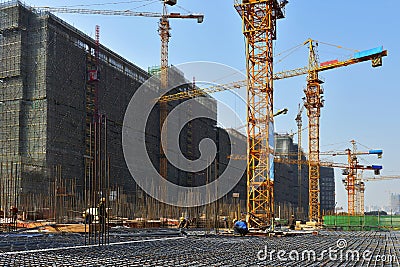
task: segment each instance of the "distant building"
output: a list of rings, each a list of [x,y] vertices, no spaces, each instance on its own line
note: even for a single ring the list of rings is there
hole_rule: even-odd
[[[333,213],[335,208],[335,190],[334,169],[332,168],[324,167],[320,167],[320,203],[321,211],[324,213]]]
[[[400,213],[400,194],[398,194],[392,193],[390,196],[390,206],[391,212],[389,209],[389,212],[396,213]]]
[[[218,152],[218,171],[221,175],[225,170],[230,160],[244,160],[245,155],[235,155],[241,159],[230,159],[231,151],[230,147],[232,143],[238,146],[242,151],[246,151],[247,144],[247,140],[245,136],[239,132],[233,129],[223,129],[218,127],[218,145],[219,143]],[[245,169],[241,178],[235,186],[227,195],[222,198],[225,203],[235,203],[240,202],[241,210],[244,211],[246,210],[247,193],[247,173]],[[231,136],[232,140],[229,140],[229,136]]]
[[[275,171],[275,199],[277,212],[281,211],[280,217],[287,218],[292,214],[297,214],[297,217],[306,218],[308,211],[308,187],[309,189],[308,180],[308,170],[307,165],[301,165],[300,178],[298,174],[298,164],[278,163],[274,163]],[[293,136],[289,134],[279,134],[275,133],[275,156],[278,157],[297,160],[298,147],[297,144],[293,143]],[[306,160],[306,156],[302,155],[302,160]]]
[[[275,163],[275,191],[280,193],[275,194],[275,200],[278,205],[287,207],[288,206],[296,210],[299,208],[303,210],[302,216],[306,216],[308,213],[308,207],[309,197],[308,190],[309,186],[308,173],[308,165],[301,165],[301,177],[299,180],[297,164]],[[324,167],[320,167],[320,202],[321,212],[323,213],[333,212],[335,207],[335,187],[334,172],[332,168]],[[298,146],[293,141],[293,136],[289,134],[275,134],[275,150],[276,156],[297,160]],[[299,194],[301,194],[301,203],[299,206]],[[303,155],[301,160],[307,160],[307,158]]]
[[[308,208],[308,169],[307,165],[302,165],[300,186],[298,176],[298,168],[297,164],[278,163],[274,163],[274,190],[275,212],[275,217],[287,218],[294,213],[302,217],[307,218]],[[321,209],[323,213],[334,210],[335,204],[335,194],[334,173],[332,168],[321,167],[321,178],[320,182],[321,192]],[[275,156],[280,157],[287,157],[291,159],[297,159],[297,144],[294,144],[292,136],[285,134],[275,134]],[[228,143],[228,139],[227,135],[223,129],[219,129],[218,139],[220,144],[219,151],[219,169],[221,173],[224,169],[224,165],[228,164],[228,157],[230,153]],[[242,203],[246,201],[247,193],[246,183],[247,175],[245,172],[242,178],[229,195],[235,192],[239,193]],[[246,137],[240,133],[231,129],[225,130],[235,136],[233,141],[246,148]],[[299,186],[301,189],[301,205],[299,208]],[[306,160],[304,154],[301,159]]]

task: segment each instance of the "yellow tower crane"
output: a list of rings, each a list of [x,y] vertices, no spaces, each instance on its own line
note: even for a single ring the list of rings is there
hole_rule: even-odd
[[[119,11],[117,10],[104,10],[82,9],[66,8],[44,7],[35,7],[35,8],[50,12],[65,13],[72,13],[96,15],[106,15],[129,16],[154,17],[160,19],[158,31],[161,38],[161,71],[160,75],[161,87],[164,89],[168,87],[168,46],[170,35],[170,29],[169,19],[196,19],[198,23],[202,23],[204,19],[204,14],[190,14],[168,13],[167,5],[172,6],[176,4],[178,0],[163,0],[163,13],[147,12],[136,12],[128,10]],[[164,147],[160,144],[160,175],[165,178],[167,178],[168,169],[167,168],[167,160],[165,155],[166,147]],[[165,102],[160,102],[160,130],[161,130],[168,113],[168,104]],[[166,135],[165,131],[161,134]],[[167,141],[167,138],[163,139]],[[164,143],[165,146],[168,144]]]
[[[319,133],[320,121],[320,110],[324,103],[323,96],[323,90],[321,86],[323,82],[319,79],[318,74],[321,71],[345,66],[369,60],[371,60],[374,68],[382,65],[382,57],[387,55],[387,51],[384,51],[382,47],[355,53],[351,59],[344,61],[333,60],[322,63],[319,63],[316,49],[318,42],[314,40],[310,39],[305,42],[309,44],[309,61],[307,81],[307,87],[305,91],[306,99],[305,105],[307,109],[308,120],[309,124],[309,162],[309,219],[319,222],[321,217],[320,211],[319,188],[320,169],[319,166],[319,144],[320,138]],[[353,205],[350,205],[352,210]]]
[[[247,91],[247,172],[247,214],[251,214],[255,217],[265,222],[270,222],[274,215],[274,200],[273,189],[274,185],[273,168],[273,97],[273,42],[276,38],[276,20],[284,18],[284,7],[288,1],[268,0],[236,0],[235,7],[242,19],[243,23],[243,31],[246,41]]]
[[[170,36],[170,31],[169,18],[191,18],[197,19],[198,23],[202,23],[205,16],[200,14],[194,15],[183,15],[176,13],[168,13],[167,5],[175,5],[178,0],[164,0],[163,7],[163,13],[160,20],[159,27],[159,32],[161,39],[161,85],[162,89],[168,89],[168,45]],[[167,147],[167,138],[161,138],[165,141],[162,145],[160,142],[160,175],[166,179],[168,175],[168,163],[165,154]],[[168,114],[168,102],[159,102],[160,110],[160,132],[163,127],[162,127],[165,122],[166,118]],[[166,127],[165,127],[161,134],[165,137],[167,136]]]

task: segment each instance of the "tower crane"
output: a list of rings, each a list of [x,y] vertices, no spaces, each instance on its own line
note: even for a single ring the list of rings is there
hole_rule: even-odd
[[[365,186],[364,182],[360,179],[355,179],[358,170],[372,170],[377,174],[383,167],[379,165],[369,165],[367,166],[358,164],[358,161],[356,155],[374,154],[381,155],[382,151],[380,150],[371,150],[367,152],[358,152],[354,150],[347,149],[343,156],[346,152],[348,156],[348,163],[346,164],[326,162],[320,162],[320,166],[335,168],[342,168],[345,175],[347,175],[343,181],[345,184],[348,195],[348,211],[349,215],[364,214],[364,196]],[[295,164],[301,165],[306,164],[310,165],[310,161],[298,160],[293,160],[286,158],[275,158],[274,162],[280,163]],[[394,177],[389,177],[386,179],[395,179],[400,177],[392,176]],[[321,155],[328,155],[329,153],[322,152]],[[374,178],[368,179],[365,181],[374,180]],[[357,192],[361,192],[358,195]],[[377,180],[381,179],[375,178]]]
[[[303,43],[309,47],[309,66],[271,74],[272,66],[266,67],[267,63],[272,65],[272,58],[267,60],[262,56],[256,53],[254,44],[256,36],[255,32],[260,31],[255,29],[262,29],[262,25],[251,25],[257,21],[260,23],[261,17],[253,17],[253,13],[266,15],[265,11],[277,9],[278,1],[268,1],[248,0],[236,5],[244,21],[244,30],[246,35],[254,39],[247,40],[248,50],[248,75],[247,79],[248,97],[248,157],[248,202],[253,211],[266,207],[266,196],[272,196],[272,182],[259,183],[255,182],[260,180],[263,174],[267,174],[268,165],[265,156],[263,160],[258,152],[273,151],[269,148],[259,149],[258,137],[267,139],[268,132],[272,125],[273,119],[268,126],[265,119],[273,116],[261,116],[264,111],[256,112],[272,105],[272,90],[262,92],[257,91],[259,80],[266,77],[260,74],[262,68],[274,81],[307,74],[307,87],[305,91],[306,99],[304,105],[307,110],[309,134],[309,220],[320,221],[319,179],[320,175],[319,166],[319,126],[320,110],[324,103],[323,96],[322,82],[318,76],[319,72],[347,66],[367,61],[372,61],[372,67],[378,67],[382,65],[382,58],[387,56],[387,50],[383,50],[382,46],[367,50],[354,53],[351,57],[345,60],[332,60],[320,63],[318,57],[316,48],[318,41],[310,39]],[[240,88],[247,81],[240,81],[231,84],[214,86],[209,89],[198,89],[160,98],[162,102],[188,98],[231,89]],[[274,26],[268,31],[263,31],[275,38],[275,19],[269,24]],[[270,20],[279,18],[281,13],[274,11],[275,16],[268,16]],[[260,11],[256,8],[263,4],[269,2],[269,6]],[[265,212],[259,211],[254,213],[270,214],[271,209],[267,208]],[[260,201],[254,198],[254,194],[259,194],[264,201]],[[261,162],[262,169],[256,169],[255,162]],[[265,144],[269,144],[268,140],[263,139]],[[260,122],[264,123],[262,127],[258,127]],[[272,47],[272,41],[267,44]],[[261,184],[265,187],[256,187]],[[264,204],[256,205],[255,202]],[[250,108],[255,106],[257,110]],[[260,63],[262,59],[264,66]],[[244,13],[243,8],[247,8]],[[265,103],[260,99],[265,99]]]
[[[343,180],[348,196],[348,215],[355,215],[361,212],[359,208],[360,197],[358,196],[359,188],[363,186],[360,182],[358,176],[357,172],[359,164],[357,156],[360,155],[377,155],[379,159],[382,157],[383,151],[379,150],[357,151],[356,140],[351,140],[352,149],[346,149],[345,151],[333,152],[329,152],[319,153],[322,155],[332,155],[334,156],[339,155],[343,155],[347,156],[348,163],[348,167],[343,170],[343,175],[347,176]],[[372,170],[374,170],[375,176],[379,174],[383,166],[377,165],[372,165]]]
[[[202,23],[205,16],[200,14],[194,15],[181,15],[177,13],[172,13],[168,14],[167,5],[175,5],[178,0],[164,0],[163,5],[163,13],[160,20],[159,27],[159,32],[161,39],[161,85],[162,89],[168,89],[168,46],[170,34],[169,18],[193,18],[197,19],[198,23]],[[168,166],[167,159],[165,154],[167,147],[166,138],[162,138],[161,140],[164,140],[164,144],[160,144],[160,174],[163,178],[167,178],[168,174]],[[160,110],[160,130],[162,135],[167,136],[167,131],[166,133],[167,126],[163,132],[161,130],[164,123],[168,114],[168,102],[159,102]]]
[[[306,99],[305,107],[307,108],[307,112],[309,125],[309,162],[309,219],[312,220],[319,221],[321,216],[320,212],[319,189],[319,180],[320,176],[319,163],[319,144],[320,110],[324,103],[323,96],[323,90],[321,86],[323,82],[319,79],[318,75],[320,71],[341,67],[369,60],[372,60],[372,67],[377,67],[382,65],[382,57],[387,55],[387,51],[384,51],[382,47],[372,49],[360,52],[356,52],[351,59],[344,61],[333,60],[321,63],[319,63],[318,57],[316,49],[318,42],[314,40],[310,39],[305,42],[309,44],[309,62],[307,80],[307,87],[305,91]],[[354,176],[351,172],[348,181],[349,210],[354,214]]]
[[[364,178],[360,177],[360,178],[357,184],[359,192],[358,197],[359,195],[359,202],[358,200],[359,206],[360,214],[364,214],[365,212],[365,205],[364,201],[365,189],[365,182],[377,181],[388,180],[400,179],[400,175],[395,175],[393,176],[379,176]]]
[[[158,31],[161,39],[161,71],[160,75],[161,87],[165,89],[168,87],[168,46],[170,35],[170,29],[169,19],[196,19],[198,23],[202,23],[204,19],[204,14],[190,14],[168,13],[167,5],[172,6],[176,4],[178,0],[163,0],[163,13],[147,12],[136,12],[129,10],[117,11],[119,10],[102,10],[67,8],[43,7],[34,7],[45,11],[63,13],[72,13],[96,15],[106,15],[129,16],[135,16],[161,18],[160,19]],[[163,147],[160,142],[160,175],[165,178],[167,178],[167,160],[165,155],[166,147]],[[165,102],[160,102],[160,130],[161,130],[168,113],[168,104]],[[166,135],[165,131],[161,134]],[[167,138],[163,139],[167,141]],[[165,146],[168,145],[164,143]]]
[[[273,140],[274,136],[273,121],[273,42],[276,38],[276,23],[278,19],[284,18],[284,9],[288,1],[268,0],[236,0],[234,5],[243,22],[243,33],[246,39],[247,93],[247,191],[247,214],[252,214],[257,218],[266,222],[272,222],[274,211],[274,200],[273,189],[274,185],[273,168]],[[257,220],[252,220],[253,223]]]

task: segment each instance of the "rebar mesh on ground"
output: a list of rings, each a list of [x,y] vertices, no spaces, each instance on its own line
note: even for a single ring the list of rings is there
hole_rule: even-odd
[[[73,248],[45,251],[34,251],[22,253],[6,253],[0,254],[0,266],[47,266],[51,265],[60,266],[399,266],[399,260],[400,255],[399,232],[321,232],[318,236],[308,235],[281,238],[255,237],[224,237],[220,236],[206,237],[147,237],[145,241],[139,241],[140,237],[112,235],[112,243],[120,240],[129,241],[107,246],[100,246]],[[81,244],[80,236],[75,235],[58,236],[50,242],[51,238],[46,237],[51,244],[57,244],[61,247],[70,245],[72,243]],[[9,238],[10,245],[22,247],[26,244],[17,238]],[[292,260],[295,255],[294,250],[301,254],[299,259]],[[367,251],[371,251],[367,258],[361,256]],[[356,251],[360,252],[360,256],[352,258]],[[32,240],[41,240],[38,236]],[[36,242],[38,248],[44,248]],[[301,253],[307,252],[303,258]],[[331,248],[331,258],[328,252]],[[311,252],[315,252],[315,259]],[[346,256],[350,250],[350,255]]]

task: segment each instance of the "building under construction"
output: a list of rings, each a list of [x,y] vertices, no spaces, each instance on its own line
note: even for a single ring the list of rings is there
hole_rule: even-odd
[[[99,43],[98,34],[94,40],[50,13],[34,10],[17,1],[10,1],[0,4],[0,85],[1,89],[0,102],[1,137],[0,142],[0,200],[1,210],[5,212],[12,206],[16,206],[28,216],[35,218],[46,217],[60,221],[80,216],[81,211],[97,202],[100,195],[107,195],[114,215],[127,218],[138,217],[156,218],[168,216],[179,216],[183,211],[159,203],[145,194],[135,183],[126,165],[122,151],[122,123],[127,105],[138,88],[153,74],[154,70],[148,72],[141,69]],[[229,159],[229,139],[225,130],[217,127],[217,103],[210,95],[197,98],[198,103],[204,108],[212,119],[197,119],[187,124],[181,132],[180,145],[183,154],[189,159],[199,159],[198,143],[205,137],[212,139],[218,146],[218,154],[207,170],[197,173],[187,173],[168,164],[168,181],[185,186],[198,186],[214,180],[222,172]],[[276,209],[282,207],[282,218],[300,210],[307,211],[308,201],[308,174],[304,168],[299,191],[296,165],[276,164]],[[156,105],[149,117],[146,130],[146,143],[149,157],[157,170],[160,165],[160,110]],[[231,206],[238,203],[245,211],[246,187],[245,174],[238,185],[220,201],[221,207],[214,206],[208,210],[236,210]],[[277,135],[277,152],[293,152],[298,151],[292,139]],[[321,186],[321,208],[328,210],[333,209],[331,197],[327,203],[324,196],[325,191],[334,196],[334,187],[325,188],[322,181]],[[190,90],[195,85],[185,80],[183,73],[173,68],[169,74],[182,81],[184,85],[174,91]],[[234,130],[229,130],[236,142],[246,147],[246,138]],[[325,176],[321,169],[321,181],[326,178],[330,186],[333,182],[333,173],[328,168]],[[195,209],[190,216],[200,216],[205,210]],[[182,100],[167,103],[170,110]],[[298,195],[300,190],[303,200],[300,205]]]
[[[108,194],[113,213],[125,217],[141,216],[154,217],[166,216],[166,208],[160,209],[158,203],[150,198],[136,185],[129,172],[123,156],[121,139],[122,123],[127,105],[135,92],[151,75],[100,44],[97,39],[91,38],[50,13],[34,10],[18,1],[9,1],[0,5],[1,57],[0,77],[2,89],[0,99],[1,135],[1,209],[6,212],[10,206],[16,206],[29,214],[48,213],[46,217],[61,218],[78,216],[85,207],[97,204],[99,194]],[[181,148],[184,155],[191,160],[199,157],[198,142],[206,136],[217,142],[216,119],[216,102],[208,95],[196,100],[214,119],[197,119],[185,126],[181,134]],[[149,117],[146,130],[146,141],[148,153],[154,166],[159,169],[160,153],[159,109],[156,105]],[[217,162],[213,162],[207,172],[193,174],[184,172],[168,164],[168,179],[172,182],[186,186],[197,186],[215,178]],[[173,67],[169,75],[185,82],[183,73]],[[192,83],[187,83],[174,91],[192,89]],[[170,109],[180,102],[167,103]]]
[[[32,211],[40,207],[56,207],[58,201],[60,207],[83,203],[83,193],[88,170],[87,161],[93,148],[95,112],[102,115],[102,126],[104,133],[100,136],[101,140],[107,140],[103,149],[109,156],[109,168],[102,173],[112,173],[114,187],[123,186],[124,190],[131,192],[134,188],[125,185],[128,174],[121,152],[121,123],[127,102],[139,86],[148,78],[149,74],[103,46],[96,47],[96,41],[51,14],[34,11],[18,2],[12,1],[1,5],[0,27],[1,33],[1,61],[0,78],[2,82],[1,99],[1,160],[2,194],[1,205],[5,211],[9,205],[16,205],[27,211]],[[99,49],[98,77],[93,78],[90,74],[94,67],[96,49]],[[98,84],[95,92],[93,83]]]
[[[308,170],[304,165],[300,170],[300,175],[298,175],[298,165],[283,163],[275,163],[274,167],[275,175],[275,199],[277,208],[285,211],[287,216],[288,213],[297,214],[298,217],[302,218],[306,218],[308,209],[309,188],[308,177],[309,179]],[[333,168],[325,167],[320,167],[320,202],[321,212],[324,214],[329,214],[333,213],[335,206],[335,184]],[[275,151],[278,156],[293,160],[297,160],[298,145],[293,142],[293,135],[289,134],[275,134]],[[305,161],[306,157],[302,153],[301,160]]]

